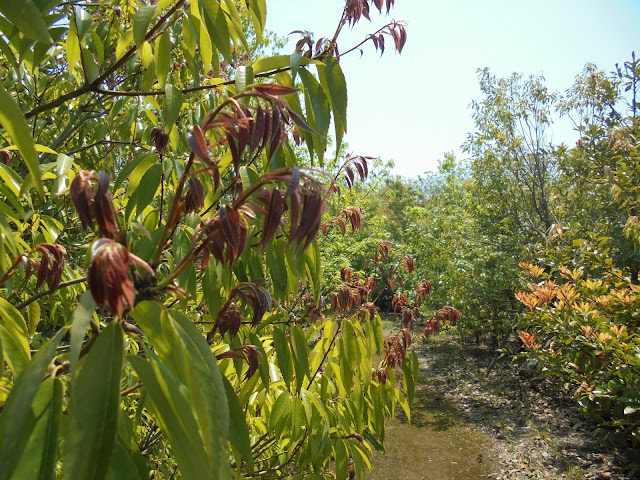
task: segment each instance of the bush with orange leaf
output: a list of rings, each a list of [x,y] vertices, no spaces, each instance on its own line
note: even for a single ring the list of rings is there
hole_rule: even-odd
[[[528,291],[516,292],[516,297],[527,308],[522,315],[520,337],[528,353],[543,374],[559,378],[573,391],[583,411],[597,422],[601,433],[625,435],[640,441],[640,306],[640,287],[623,276],[622,271],[614,267],[601,243],[597,250],[583,243],[572,267],[561,266],[549,272],[529,264],[520,265],[533,283],[528,284]]]

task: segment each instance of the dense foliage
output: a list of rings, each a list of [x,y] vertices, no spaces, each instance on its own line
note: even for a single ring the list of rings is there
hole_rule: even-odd
[[[458,164],[450,153],[440,163],[439,171],[413,181],[386,176],[369,192],[361,194],[364,201],[368,196],[386,199],[380,207],[361,200],[365,222],[362,239],[385,239],[416,258],[416,277],[425,276],[433,281],[434,293],[422,307],[425,314],[443,304],[454,305],[463,315],[457,331],[466,338],[486,342],[507,354],[520,352],[511,341],[520,337],[530,360],[544,374],[556,377],[574,394],[585,413],[595,419],[601,433],[617,435],[636,441],[640,431],[640,338],[638,334],[638,310],[640,226],[638,219],[638,178],[640,139],[637,99],[640,77],[640,62],[633,57],[610,75],[588,64],[564,96],[547,91],[542,78],[517,75],[499,79],[485,69],[478,72],[483,99],[471,104],[476,128],[464,146],[471,158]],[[547,135],[557,114],[571,118],[578,134],[575,146],[553,145]]]
[[[316,40],[306,31],[291,54],[267,56],[267,1],[191,0],[64,2],[53,0],[27,0],[0,3],[0,140],[0,351],[3,364],[0,391],[0,478],[122,479],[153,478],[364,478],[372,449],[384,450],[385,422],[399,404],[409,416],[418,364],[410,349],[415,318],[432,285],[416,280],[416,289],[393,298],[393,307],[402,317],[402,329],[385,339],[374,299],[415,267],[411,255],[392,263],[390,243],[379,241],[360,253],[370,261],[367,275],[329,263],[338,273],[325,272],[318,233],[361,229],[360,209],[352,204],[324,214],[326,202],[368,177],[371,158],[340,154],[346,127],[347,90],[338,47],[340,31],[377,12],[388,13],[394,0],[349,0],[333,36]],[[400,53],[407,38],[403,23],[392,21],[364,39],[382,52],[387,38]],[[459,317],[453,308],[436,311],[422,330],[426,334]],[[327,155],[330,133],[336,155]]]

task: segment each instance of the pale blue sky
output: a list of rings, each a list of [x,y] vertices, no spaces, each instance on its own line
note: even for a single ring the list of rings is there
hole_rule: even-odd
[[[408,41],[401,56],[394,54],[390,38],[382,58],[368,45],[362,58],[355,52],[343,58],[341,64],[347,79],[349,99],[347,139],[350,152],[395,160],[397,174],[412,177],[437,168],[437,163],[446,151],[454,151],[459,158],[463,156],[459,148],[473,127],[469,105],[472,99],[481,99],[475,70],[487,66],[495,75],[506,76],[515,71],[527,74],[544,75],[551,90],[565,92],[587,62],[593,62],[606,71],[613,71],[615,63],[629,60],[633,49],[640,56],[640,0],[397,0],[389,18],[373,13],[371,22],[362,20],[352,32],[345,31],[339,46],[343,52],[392,18],[407,21]],[[268,0],[267,28],[282,35],[294,30],[308,30],[314,32],[316,38],[332,35],[342,12],[344,0]],[[578,138],[566,125],[552,132],[557,142],[573,143]],[[284,51],[292,50],[296,42],[292,39]]]

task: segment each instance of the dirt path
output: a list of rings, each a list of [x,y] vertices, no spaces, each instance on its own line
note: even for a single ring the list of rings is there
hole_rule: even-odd
[[[378,458],[374,463],[374,480],[427,479],[456,480],[481,478],[506,479],[559,479],[584,480],[607,479],[627,480],[640,477],[640,473],[629,472],[632,461],[640,462],[640,450],[605,445],[590,435],[592,427],[575,409],[575,401],[549,380],[537,378],[527,367],[498,360],[489,375],[485,372],[494,355],[488,348],[464,345],[454,336],[446,334],[430,338],[426,345],[418,347],[421,359],[421,380],[413,415],[413,428],[400,419],[390,425],[389,450],[386,458]],[[414,458],[413,472],[402,472],[409,452]]]

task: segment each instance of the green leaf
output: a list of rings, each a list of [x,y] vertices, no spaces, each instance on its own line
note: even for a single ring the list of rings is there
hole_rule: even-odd
[[[286,427],[291,415],[293,401],[291,395],[288,391],[283,391],[277,398],[271,410],[269,421],[270,428],[274,430],[278,438],[282,433]]]
[[[85,9],[77,5],[74,10],[75,16],[76,27],[79,39],[82,39],[88,31],[92,23],[92,18],[89,12]]]
[[[348,478],[347,474],[347,470],[349,461],[349,452],[345,442],[341,439],[337,439],[335,445],[335,467],[336,479],[341,479],[343,480]]]
[[[203,438],[199,440],[206,448],[208,463],[207,471],[215,473],[217,478],[229,478],[229,467],[225,451],[229,427],[229,411],[224,383],[216,360],[203,336],[187,317],[176,311],[169,312],[154,302],[141,302],[132,312],[132,316],[145,332],[165,364],[169,368],[177,386],[181,381],[185,399],[190,401],[193,419],[199,423]],[[152,401],[165,410],[168,406],[150,391]],[[167,428],[181,428],[174,424],[167,424]],[[193,432],[190,426],[186,432]],[[178,437],[181,432],[174,432]],[[189,391],[188,396],[184,388]]]
[[[235,81],[236,93],[240,93],[249,85],[253,84],[254,80],[253,70],[251,66],[238,66],[235,71]]]
[[[31,436],[12,478],[31,478],[41,480],[55,480],[57,454],[59,443],[59,428],[62,411],[62,399],[63,391],[62,382],[59,378],[49,377],[43,381],[33,402],[31,415],[35,423]]]
[[[115,181],[113,188],[114,192],[118,190],[125,180],[129,179],[129,189],[136,189],[144,174],[151,166],[159,161],[157,155],[145,153],[124,166]],[[137,181],[134,184],[134,175]]]
[[[295,84],[296,77],[299,69],[303,53],[302,50],[296,50],[290,57],[291,72],[292,82]]]
[[[310,356],[309,346],[302,330],[298,325],[291,326],[290,336],[295,364],[299,367],[296,369],[297,383],[297,390],[301,389],[304,378],[310,378],[309,365],[309,354]]]
[[[409,359],[408,358],[403,361],[401,365],[403,373],[403,384],[404,390],[407,394],[409,402],[409,405],[413,404],[414,399],[415,395],[415,381]]]
[[[248,428],[244,411],[232,386],[226,377],[222,376],[223,380],[229,407],[230,420],[229,439],[232,446],[238,451],[249,467],[250,471],[253,471],[253,457],[251,451],[251,446]]]
[[[117,42],[116,49],[116,60],[119,60],[126,52],[133,39],[133,31],[128,30],[119,37]]]
[[[165,87],[166,96],[165,100],[164,123],[166,129],[170,131],[173,127],[179,115],[182,105],[184,97],[180,89],[172,84],[167,83]]]
[[[278,365],[282,374],[283,378],[288,386],[290,386],[293,377],[293,373],[292,369],[293,367],[291,354],[288,342],[283,331],[277,327],[273,331],[273,340],[278,360]]]
[[[69,73],[75,78],[77,83],[81,85],[83,80],[79,65],[81,61],[81,49],[76,30],[76,27],[73,21],[70,25],[65,44],[65,48]]]
[[[150,355],[151,360],[130,356],[128,360],[135,370],[148,392],[151,402],[153,417],[170,441],[174,455],[184,478],[193,479],[200,478],[201,472],[207,472],[209,467],[199,427],[192,412],[192,408],[175,378],[161,367],[156,356]]]
[[[85,48],[82,48],[81,51],[83,63],[84,68],[85,76],[87,83],[92,83],[98,78],[99,74],[99,69],[93,56],[90,51]]]
[[[0,2],[0,12],[25,36],[33,40],[39,41],[48,44],[52,44],[53,40],[50,35],[47,26],[40,12],[31,0],[13,0],[9,1],[4,1]]]
[[[153,55],[152,48],[149,42],[144,41],[139,50],[140,57],[142,64],[143,68],[147,69],[153,61]],[[146,79],[146,74],[145,77]]]
[[[273,293],[275,298],[280,299],[284,299],[288,293],[287,285],[288,273],[284,257],[281,253],[283,250],[275,247],[275,242],[272,242],[267,245],[266,252],[266,264],[269,270],[271,279],[273,286]]]
[[[267,15],[266,0],[248,0],[247,4],[249,8],[250,19],[256,35],[256,45],[260,44],[266,23]]]
[[[291,55],[275,55],[277,56],[268,57],[257,60],[253,65],[254,75],[291,66]],[[324,64],[318,60],[302,57],[299,65],[305,65],[314,64],[320,66],[324,66]]]
[[[120,399],[120,390],[123,356],[123,331],[121,325],[114,321],[102,330],[89,352],[81,361],[78,374],[71,397],[65,435],[63,459],[63,473],[67,480],[96,480],[105,478],[114,448]]]
[[[136,191],[136,211],[138,215],[151,203],[160,185],[162,177],[162,165],[156,163],[149,168],[145,173],[140,182],[140,184]]]
[[[230,35],[225,13],[221,7],[218,0],[198,0],[201,15],[213,44],[214,44],[228,63],[233,63],[230,45]]]
[[[147,30],[157,10],[157,5],[151,5],[139,8],[135,13],[134,17],[133,32],[133,38],[138,49],[140,50],[145,40]]]
[[[74,311],[72,317],[72,321],[70,337],[70,349],[69,358],[72,383],[75,384],[76,372],[79,358],[83,342],[92,317],[97,305],[94,300],[90,291],[86,291],[82,295],[79,302]]]
[[[32,176],[34,184],[43,199],[45,194],[39,162],[31,132],[27,123],[24,115],[15,101],[2,85],[0,85],[0,124],[6,131],[16,145],[28,169]],[[12,4],[15,2],[7,2]]]
[[[114,447],[106,479],[109,480],[142,480],[140,477],[139,472],[128,451],[118,440]]]
[[[60,153],[57,158],[56,163],[56,174],[59,176],[65,175],[69,171],[73,164],[73,157]]]
[[[304,85],[305,107],[308,124],[314,130],[320,134],[320,138],[318,135],[312,135],[311,140],[315,151],[321,165],[323,161],[324,155],[327,145],[327,135],[329,130],[331,109],[329,101],[322,87],[312,74],[305,69],[301,69],[299,73]]]
[[[41,309],[38,301],[35,301],[27,306],[28,326],[28,332],[30,336],[34,334],[40,321],[41,317]]]
[[[56,353],[56,348],[69,328],[64,327],[57,334],[42,347],[18,377],[9,395],[0,415],[0,480],[8,480],[16,467],[21,454],[25,450],[35,426],[35,420],[33,416],[32,405],[40,387],[42,379],[49,367],[51,361]]]
[[[28,328],[26,323],[19,311],[5,300],[0,297],[0,336],[2,340],[5,358],[14,375],[18,375],[29,362],[31,359],[30,348],[28,338]]]
[[[159,86],[159,88],[164,90],[166,85],[168,73],[170,72],[171,66],[171,41],[169,32],[167,31],[162,34],[157,41],[156,46],[155,64],[156,68],[156,75]]]
[[[347,90],[345,78],[339,63],[334,57],[326,57],[324,61],[325,67],[318,67],[318,74],[321,84],[327,93],[333,112],[336,140],[336,156],[340,150],[343,136],[347,129]]]

